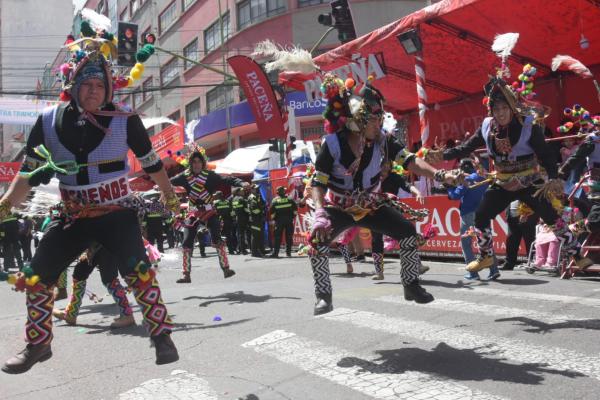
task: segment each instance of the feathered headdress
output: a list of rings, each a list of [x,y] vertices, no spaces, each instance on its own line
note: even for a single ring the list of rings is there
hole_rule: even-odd
[[[108,18],[90,9],[84,8],[81,12],[82,21],[80,26],[81,38],[77,39],[72,35],[68,35],[64,45],[71,53],[70,58],[58,68],[57,79],[63,85],[60,97],[61,101],[71,101],[71,91],[75,83],[75,79],[82,70],[91,63],[97,64],[100,69],[104,71],[107,86],[106,103],[112,102],[113,90],[133,86],[135,81],[140,79],[144,70],[144,63],[155,52],[152,44],[145,44],[136,54],[136,63],[127,76],[113,74],[112,67],[114,61],[117,57],[117,49],[118,39],[110,31],[111,26]]]
[[[257,44],[251,57],[266,57],[271,59],[272,61],[265,63],[265,69],[268,73],[276,70],[287,71],[292,71],[304,73],[312,73],[319,69],[313,61],[312,56],[308,51],[295,46],[293,46],[288,49],[278,46],[268,39]]]

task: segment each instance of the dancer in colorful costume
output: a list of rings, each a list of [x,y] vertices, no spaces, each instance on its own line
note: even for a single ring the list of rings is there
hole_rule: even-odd
[[[494,265],[494,254],[491,221],[514,200],[519,200],[535,210],[562,243],[563,250],[582,268],[591,265],[591,260],[581,257],[579,244],[574,235],[563,222],[551,203],[552,193],[563,193],[563,182],[558,178],[557,164],[552,152],[545,140],[545,136],[541,124],[547,113],[544,108],[523,98],[515,87],[507,84],[504,79],[509,76],[505,61],[516,40],[504,48],[502,69],[484,87],[485,96],[484,101],[488,108],[488,116],[474,134],[462,144],[452,149],[429,151],[427,158],[433,162],[456,159],[470,156],[477,148],[484,147],[494,163],[496,171],[485,182],[491,183],[476,211],[475,225],[480,256],[466,266],[469,272],[476,272]],[[544,182],[539,170],[539,164],[545,169],[549,180]],[[511,33],[497,36],[494,46],[509,35],[519,35]]]
[[[20,206],[33,186],[48,182],[55,172],[59,181],[63,204],[61,216],[51,222],[37,249],[29,267],[7,279],[18,289],[26,291],[27,322],[25,330],[27,345],[23,351],[6,361],[1,370],[8,373],[23,373],[40,361],[48,360],[51,356],[53,295],[52,290],[61,272],[93,242],[98,242],[117,258],[120,271],[142,309],[145,323],[156,351],[156,364],[163,364],[177,361],[179,356],[170,336],[173,324],[161,297],[161,291],[148,262],[127,176],[129,170],[127,154],[130,148],[146,171],[158,185],[168,206],[177,210],[178,202],[159,157],[153,149],[145,129],[138,115],[117,109],[112,102],[113,88],[130,81],[125,77],[112,77],[110,59],[117,53],[108,27],[91,26],[98,23],[84,18],[82,34],[87,36],[77,41],[69,41],[68,48],[73,51],[73,59],[59,67],[63,76],[63,91],[61,99],[70,101],[45,109],[32,129],[26,147],[26,154],[21,171],[0,201],[0,219],[9,214],[12,207]],[[81,14],[100,16],[85,8]],[[137,54],[138,62],[147,56]],[[139,67],[135,75],[139,77]]]
[[[194,147],[188,157],[188,166],[185,171],[171,179],[171,183],[175,186],[180,186],[184,188],[188,195],[189,204],[188,217],[193,215],[198,223],[185,225],[182,248],[183,256],[183,276],[176,283],[191,283],[191,257],[198,228],[200,222],[206,225],[210,232],[212,243],[217,251],[220,266],[226,279],[235,275],[235,271],[230,268],[225,243],[221,236],[220,222],[216,211],[212,204],[212,196],[219,185],[242,187],[249,185],[236,177],[223,177],[207,169],[207,161],[204,149],[200,147]]]
[[[309,254],[315,285],[316,302],[314,310],[315,315],[326,313],[333,309],[328,253],[330,241],[348,228],[363,227],[375,232],[388,235],[398,240],[400,245],[401,277],[406,300],[427,303],[433,301],[433,296],[420,286],[418,282],[420,259],[416,249],[421,239],[414,227],[402,214],[414,211],[390,195],[380,192],[380,176],[382,163],[392,160],[412,172],[442,181],[454,182],[456,177],[445,170],[437,170],[408,151],[391,136],[382,134],[383,110],[383,95],[367,81],[358,94],[353,94],[355,83],[350,78],[345,82],[335,76],[327,74],[324,79],[321,89],[329,101],[325,113],[327,134],[316,160],[312,186],[315,215],[311,236],[313,247]]]

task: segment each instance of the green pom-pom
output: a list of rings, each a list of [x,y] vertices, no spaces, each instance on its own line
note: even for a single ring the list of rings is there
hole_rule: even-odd
[[[92,28],[89,22],[87,21],[82,21],[81,24],[81,30],[80,28],[81,34],[85,37],[93,37],[97,34],[96,33]]]
[[[0,281],[7,281],[8,279],[9,274],[6,272],[0,271]]]
[[[21,271],[25,276],[27,278],[29,278],[34,275],[34,273],[33,269],[29,266],[24,266]]]
[[[112,42],[114,38],[114,34],[113,34],[109,32],[104,31],[102,35],[102,39],[103,38],[107,40]]]
[[[138,269],[140,273],[145,274],[148,270],[150,267],[150,265],[145,263],[141,263],[143,264],[140,264]]]
[[[136,53],[136,61],[142,63],[146,62],[149,58],[150,58],[151,54],[143,48]]]

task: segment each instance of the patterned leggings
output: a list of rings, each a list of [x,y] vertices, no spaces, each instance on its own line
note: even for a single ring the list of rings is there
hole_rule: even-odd
[[[357,221],[348,214],[337,208],[325,208],[333,228],[330,237],[335,238],[346,229],[357,226],[367,228],[374,232],[390,236],[398,241],[400,245],[399,253],[401,264],[401,281],[406,286],[419,278],[420,259],[417,252],[418,247],[416,230],[413,224],[406,220],[400,211],[388,206],[382,206],[373,213]],[[328,257],[329,251],[328,243],[324,243],[315,247],[309,254],[314,280],[316,294],[331,294],[332,290],[330,278],[329,261]]]

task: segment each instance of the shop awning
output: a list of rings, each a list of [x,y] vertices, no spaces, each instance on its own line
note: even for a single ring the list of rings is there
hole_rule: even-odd
[[[374,83],[385,95],[388,107],[400,113],[417,109],[414,57],[406,54],[396,36],[418,26],[423,46],[428,103],[438,104],[482,93],[483,85],[499,65],[499,60],[490,49],[495,35],[508,32],[519,32],[520,37],[511,57],[509,64],[515,80],[525,64],[530,63],[538,69],[536,80],[551,76],[550,63],[555,54],[566,54],[578,59],[591,68],[600,64],[600,0],[547,1],[539,0],[446,0],[427,7],[315,58],[316,64],[326,72],[347,65],[361,57],[368,59],[369,53],[376,56],[385,72],[385,76]],[[282,80],[288,80],[289,86],[300,88],[306,77],[282,74]],[[579,44],[583,34],[589,43],[589,48],[583,50]],[[589,93],[595,93],[590,81]]]

